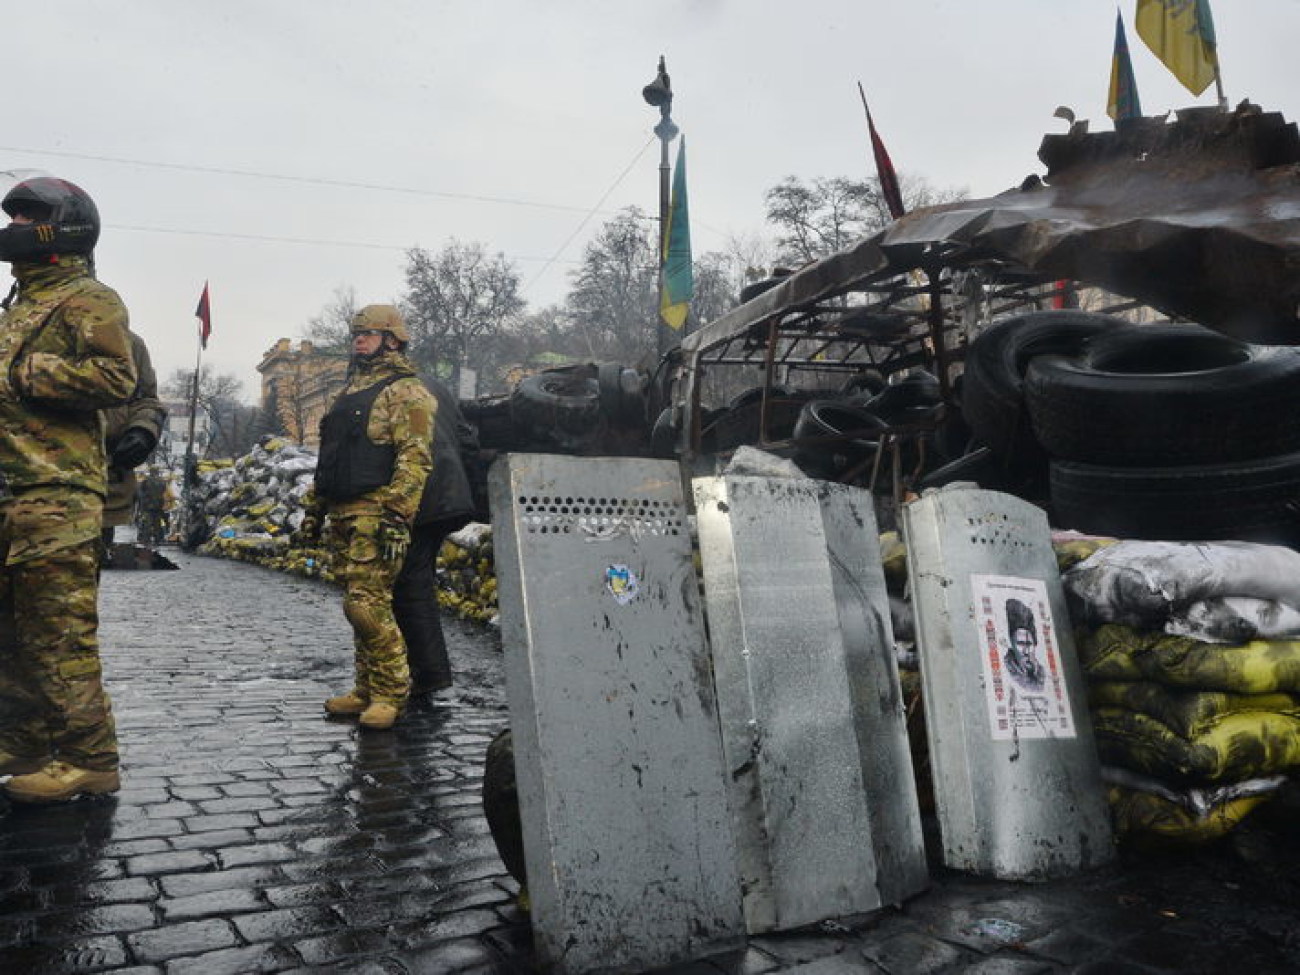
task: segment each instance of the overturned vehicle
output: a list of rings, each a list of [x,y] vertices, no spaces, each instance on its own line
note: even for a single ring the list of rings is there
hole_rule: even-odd
[[[788,275],[746,290],[760,293],[684,339],[647,381],[616,365],[582,366],[532,377],[508,399],[470,408],[491,447],[592,454],[678,456],[689,473],[712,472],[742,444],[790,457],[812,476],[873,488],[886,511],[909,493],[959,478],[1017,494],[1048,507],[1054,525],[1131,537],[1300,539],[1300,426],[1276,421],[1300,406],[1300,321],[1300,139],[1294,124],[1245,102],[1231,113],[1199,108],[1119,124],[1114,132],[1089,133],[1085,122],[1043,140],[1038,154],[1047,171],[996,197],[937,206],[909,214],[870,238]]]

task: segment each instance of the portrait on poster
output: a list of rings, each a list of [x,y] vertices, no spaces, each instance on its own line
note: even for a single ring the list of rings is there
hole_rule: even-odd
[[[976,575],[971,577],[974,622],[977,628],[992,735],[995,740],[1076,737],[1058,644],[1058,633],[1043,580],[1008,576]]]

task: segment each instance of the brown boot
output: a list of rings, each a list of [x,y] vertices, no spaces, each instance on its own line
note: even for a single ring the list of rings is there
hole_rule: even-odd
[[[365,728],[373,730],[386,730],[392,728],[398,718],[400,710],[396,704],[386,701],[372,701],[360,716],[360,725]]]
[[[48,756],[41,757],[28,755],[15,755],[0,748],[0,777],[16,775],[26,775],[37,772],[44,768],[50,761]]]
[[[31,774],[15,776],[5,785],[5,791],[13,801],[28,803],[50,803],[67,801],[81,795],[94,795],[116,792],[121,787],[118,770],[94,770],[79,768],[61,760],[53,760],[39,771]]]
[[[355,689],[344,694],[327,699],[324,704],[325,711],[330,715],[339,716],[355,716],[360,715],[367,710],[369,700]]]

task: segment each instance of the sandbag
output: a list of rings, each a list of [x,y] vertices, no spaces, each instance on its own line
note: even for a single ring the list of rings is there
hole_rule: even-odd
[[[1170,727],[1145,714],[1114,707],[1100,707],[1091,710],[1097,749],[1104,764],[1118,766],[1169,781],[1195,783],[1222,783],[1280,773],[1300,765],[1300,717],[1268,712],[1244,712],[1225,715],[1208,731],[1189,739],[1176,734]]]
[[[1232,798],[1216,805],[1204,814],[1193,813],[1180,804],[1154,794],[1112,785],[1107,790],[1107,797],[1111,810],[1115,834],[1121,840],[1137,846],[1160,847],[1164,846],[1187,847],[1205,844],[1221,838],[1233,829],[1252,811],[1270,799],[1271,795],[1255,795]]]
[[[1190,637],[1204,642],[1243,643],[1253,640],[1287,640],[1300,639],[1300,610],[1276,601],[1246,596],[1224,596],[1200,600],[1173,612],[1163,628],[1166,633]]]
[[[1154,542],[1126,540],[1101,549],[1065,573],[1062,580],[1076,625],[1119,622],[1142,628],[1161,629],[1173,611],[1200,600],[1225,596],[1247,596],[1300,607],[1300,553],[1286,547],[1234,541],[1207,543],[1181,542]]]
[[[1151,681],[1091,681],[1086,685],[1090,707],[1115,707],[1146,714],[1165,725],[1182,738],[1190,739],[1210,731],[1227,714],[1256,711],[1280,713],[1300,717],[1300,694],[1277,692],[1261,694],[1240,694],[1217,691],[1191,690],[1171,687]]]
[[[1059,571],[1064,572],[1087,559],[1100,549],[1117,543],[1117,539],[1101,536],[1089,535],[1071,531],[1052,531],[1052,544]]]
[[[1154,681],[1175,687],[1257,694],[1279,691],[1300,692],[1300,641],[1253,641],[1240,645],[1210,644],[1183,637],[1136,630],[1121,624],[1106,624],[1093,631],[1077,634],[1076,645],[1085,674],[1089,680]]]

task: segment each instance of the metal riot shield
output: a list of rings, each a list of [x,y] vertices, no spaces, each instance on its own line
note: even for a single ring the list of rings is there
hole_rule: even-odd
[[[871,494],[859,489],[802,478],[724,475],[693,481],[707,611],[747,926],[751,933],[785,929],[898,903],[928,885],[924,847]]]
[[[561,973],[641,971],[737,946],[744,934],[735,852],[728,819],[715,697],[678,464],[669,461],[516,454],[499,459],[490,473],[490,491],[507,686],[535,943],[542,966]]]
[[[949,867],[1005,879],[1042,879],[1101,864],[1113,858],[1111,831],[1078,661],[1046,518],[1041,510],[1013,496],[960,485],[928,492],[902,510],[922,677],[923,699],[935,797],[945,861]]]

